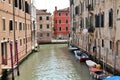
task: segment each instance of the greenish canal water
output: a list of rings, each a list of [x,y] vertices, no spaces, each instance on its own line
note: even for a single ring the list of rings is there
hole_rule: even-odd
[[[88,68],[85,63],[81,63],[77,60],[76,59],[73,54],[69,52],[67,45],[68,44],[47,44],[43,45],[40,45],[39,52],[36,52],[30,55],[20,66],[20,75],[18,78],[17,73],[15,69],[15,80],[95,80],[90,78],[92,77],[90,77]],[[12,80],[11,77],[11,75],[9,75],[8,78],[8,80]]]

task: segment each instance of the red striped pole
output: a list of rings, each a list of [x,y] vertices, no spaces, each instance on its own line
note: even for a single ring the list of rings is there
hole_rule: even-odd
[[[11,68],[12,72],[12,80],[14,80],[14,69],[13,64],[14,66],[13,61],[13,55],[12,48],[13,44],[12,46],[12,41],[10,41],[10,52],[11,60],[11,64],[12,70]]]

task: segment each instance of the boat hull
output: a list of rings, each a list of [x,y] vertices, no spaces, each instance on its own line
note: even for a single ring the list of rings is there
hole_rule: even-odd
[[[86,60],[86,63],[88,67],[93,67],[97,65],[98,64],[91,60]]]

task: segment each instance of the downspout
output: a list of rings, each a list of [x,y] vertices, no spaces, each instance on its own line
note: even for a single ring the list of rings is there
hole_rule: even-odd
[[[18,60],[19,62],[17,49],[16,46],[17,48],[16,43],[16,34],[15,36],[16,32],[15,30],[16,30],[15,26],[16,28],[15,23],[15,1],[13,0],[13,21],[14,33],[14,49],[15,61],[17,61],[17,75],[19,76],[20,75],[19,71],[19,67],[18,62]],[[13,65],[14,65],[14,64],[13,63]]]
[[[24,12],[25,16],[25,40],[26,44],[24,45],[26,45],[25,52],[27,55],[27,30],[26,17],[26,2],[27,2],[26,0],[24,4],[25,6],[25,14]]]
[[[29,10],[30,14],[30,23],[31,35],[31,51],[32,49],[32,26],[33,28],[32,23],[32,14],[31,16],[32,10],[32,5],[31,7],[32,3],[31,5],[31,0],[30,1],[30,12]],[[35,48],[35,47],[34,46],[34,48]]]
[[[14,41],[13,39],[14,43],[11,41],[10,42],[10,52],[11,60],[11,64],[12,76],[12,80],[14,80],[14,62],[13,59],[14,61],[13,56],[13,51],[12,53],[13,47],[13,43],[14,45],[14,53],[15,57],[16,57],[16,53],[15,44],[16,37],[15,39],[15,9],[14,4],[15,4],[14,0],[13,1],[13,25],[14,28],[13,31],[14,29],[13,34]],[[16,59],[16,58],[15,58],[15,59]]]

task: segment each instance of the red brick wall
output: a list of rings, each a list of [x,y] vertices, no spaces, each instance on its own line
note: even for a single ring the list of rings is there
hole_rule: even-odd
[[[70,16],[69,7],[67,11],[61,10],[63,11],[55,10],[54,15],[54,30],[55,28],[54,34],[56,37],[57,39],[59,34],[64,35],[68,34],[69,36],[70,30]],[[61,31],[59,31],[59,27],[61,27]],[[68,27],[68,31],[66,31],[66,27]],[[68,16],[66,16],[66,13],[68,13]],[[61,20],[61,23],[59,23],[59,20]],[[68,23],[66,23],[66,20],[68,20]],[[61,15],[62,16],[59,16],[59,12]],[[57,24],[56,22],[57,20]],[[67,36],[67,38],[68,38],[68,37]]]

